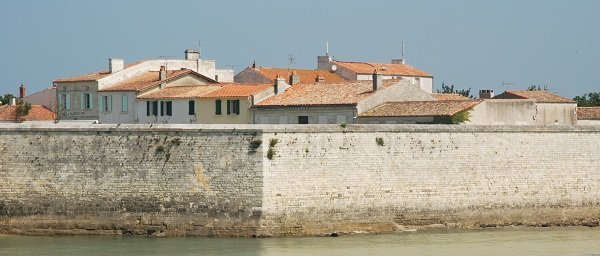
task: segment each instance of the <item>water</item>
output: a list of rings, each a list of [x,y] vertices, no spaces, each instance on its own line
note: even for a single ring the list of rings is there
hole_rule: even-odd
[[[0,255],[147,255],[281,255],[285,256],[299,255],[445,255],[575,255],[600,256],[600,228],[517,228],[474,231],[459,231],[428,233],[417,232],[380,235],[360,235],[333,237],[286,238],[251,239],[247,238],[162,238],[85,236],[52,237],[0,236]]]

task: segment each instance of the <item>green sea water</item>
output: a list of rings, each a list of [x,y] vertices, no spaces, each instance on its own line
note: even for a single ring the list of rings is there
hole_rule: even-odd
[[[469,255],[575,255],[600,256],[600,228],[570,227],[572,228],[515,228],[460,231],[413,232],[378,235],[371,234],[363,235],[342,235],[338,237],[268,238],[205,238],[201,237],[175,238],[117,237],[111,236],[77,236],[47,237],[0,235],[0,255],[210,255],[279,255],[284,256],[299,255]]]

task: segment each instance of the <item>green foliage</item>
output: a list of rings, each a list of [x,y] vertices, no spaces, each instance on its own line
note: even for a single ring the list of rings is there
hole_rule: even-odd
[[[182,143],[181,142],[180,138],[176,138],[170,141],[170,143],[174,146],[178,146]]]
[[[600,106],[600,92],[590,92],[588,93],[587,93],[582,96],[576,96],[576,97],[572,99],[577,102],[577,106],[582,107],[589,107]]]
[[[274,139],[270,139],[269,147],[273,147],[278,143],[278,139],[272,138]]]
[[[384,146],[384,142],[383,138],[379,137],[377,137],[376,140],[377,145],[382,146]]]
[[[30,110],[31,110],[31,104],[22,100],[17,101],[17,105],[15,111],[15,116],[16,120],[14,121],[20,122],[24,121],[25,116],[27,116],[28,115]]]
[[[0,96],[0,102],[3,104],[1,105],[9,104],[11,99],[16,97],[12,94],[5,94],[2,96]]]
[[[250,146],[249,144],[251,150],[254,151],[262,144],[262,140],[258,139],[256,140],[254,140],[250,142]]]
[[[437,90],[437,93],[457,94],[470,98],[474,98],[471,94],[471,88],[458,90],[459,89],[455,89],[453,84],[449,86],[445,85],[444,81],[441,86],[442,90]]]
[[[165,150],[164,146],[161,145],[157,147],[155,151],[157,153],[161,153],[165,151]]]
[[[344,122],[340,124],[340,127],[345,128],[347,127],[347,124]]]
[[[469,120],[470,115],[470,111],[469,110],[465,110],[465,111],[458,112],[453,115],[450,117],[452,125],[453,124],[458,124],[463,123]]]
[[[270,160],[272,160],[275,154],[275,152],[273,148],[269,148],[267,152],[267,158]]]

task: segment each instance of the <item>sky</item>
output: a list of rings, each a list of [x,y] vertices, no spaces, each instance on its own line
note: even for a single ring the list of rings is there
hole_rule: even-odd
[[[28,94],[49,87],[53,80],[108,69],[108,58],[123,58],[127,63],[144,59],[183,58],[185,48],[200,48],[203,59],[215,59],[219,68],[233,68],[236,74],[256,60],[257,65],[268,67],[288,67],[289,56],[293,55],[295,60],[291,67],[316,69],[316,56],[325,54],[325,43],[329,41],[329,53],[337,60],[389,63],[391,59],[401,57],[404,41],[406,63],[434,75],[434,91],[444,82],[460,89],[470,88],[474,96],[480,89],[494,89],[498,95],[501,91],[524,89],[531,85],[545,86],[551,91],[570,98],[600,89],[600,1],[513,0],[491,1],[444,0],[430,1],[368,0],[241,1],[225,0],[214,1],[184,0],[179,1],[127,0],[82,1],[76,0],[1,0],[0,8],[0,94],[11,93],[17,95],[20,84],[26,83]]]

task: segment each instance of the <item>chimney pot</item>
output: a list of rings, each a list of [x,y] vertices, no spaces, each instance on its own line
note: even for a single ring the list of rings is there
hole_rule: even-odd
[[[124,69],[124,60],[122,59],[109,58],[109,71],[111,74],[122,70]]]
[[[20,87],[20,98],[23,99],[26,95],[26,88],[24,84],[22,83]]]
[[[393,64],[405,64],[405,59],[401,58],[399,59],[392,59],[391,62]]]
[[[321,76],[322,75],[317,75],[315,79],[315,82],[321,83],[319,82],[325,82],[325,77]]]
[[[16,104],[16,97],[15,99],[14,97],[10,99],[10,104],[11,106],[15,106]]]

